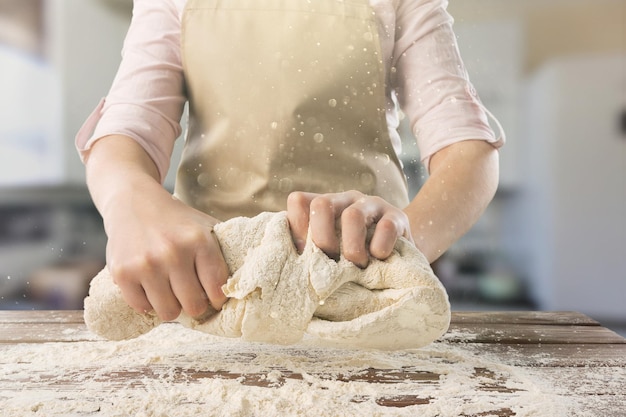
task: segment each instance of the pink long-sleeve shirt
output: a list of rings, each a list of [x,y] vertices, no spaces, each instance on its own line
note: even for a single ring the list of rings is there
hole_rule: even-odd
[[[422,160],[427,166],[431,156],[439,150],[453,143],[470,139],[485,140],[499,148],[504,142],[503,131],[497,138],[487,122],[487,113],[470,82],[460,56],[452,26],[453,20],[446,10],[448,0],[369,0],[377,19],[386,75],[387,122],[394,149],[399,155],[401,148],[401,140],[398,131],[400,109],[408,117],[411,128],[416,137]],[[168,171],[174,142],[181,133],[180,122],[186,101],[180,43],[181,31],[181,20],[186,0],[135,0],[131,24],[123,46],[121,64],[110,91],[87,120],[76,137],[76,147],[83,158],[95,141],[108,135],[117,134],[131,137],[141,145],[154,161],[163,180]],[[217,61],[214,65],[230,65]]]

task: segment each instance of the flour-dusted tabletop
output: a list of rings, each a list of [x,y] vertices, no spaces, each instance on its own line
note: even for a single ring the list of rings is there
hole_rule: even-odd
[[[303,415],[328,416],[506,416],[583,416],[622,417],[626,415],[626,340],[583,314],[572,312],[454,312],[449,332],[440,340],[422,349],[396,351],[348,350],[321,346],[311,339],[295,346],[275,346],[249,343],[207,335],[172,324],[165,324],[136,339],[119,342],[105,341],[90,333],[83,322],[82,311],[0,311],[0,416],[215,416],[299,416]]]

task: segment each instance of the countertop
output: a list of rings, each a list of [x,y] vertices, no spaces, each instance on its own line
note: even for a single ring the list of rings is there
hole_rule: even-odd
[[[206,386],[206,416],[237,412],[241,415],[274,415],[267,410],[278,410],[275,415],[326,415],[341,408],[341,416],[365,412],[379,415],[504,416],[545,415],[623,417],[626,413],[626,339],[600,325],[597,321],[577,312],[454,312],[449,332],[439,341],[422,349],[384,352],[351,351],[313,345],[281,346],[256,345],[229,339],[224,341],[170,323],[135,341],[110,342],[101,340],[87,330],[80,311],[0,311],[0,415],[95,415],[176,416],[176,410],[187,409],[199,400],[191,390]],[[231,393],[232,402],[228,409],[215,399],[215,389]],[[315,405],[303,406],[305,399],[317,405],[326,402],[326,414]],[[288,389],[298,393],[290,410]],[[133,411],[132,397],[144,414]],[[175,400],[165,393],[174,389],[178,392]],[[244,406],[243,396],[258,404]]]

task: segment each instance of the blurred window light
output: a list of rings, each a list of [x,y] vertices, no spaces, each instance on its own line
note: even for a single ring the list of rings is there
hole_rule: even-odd
[[[0,186],[43,184],[54,184],[61,181],[63,172],[63,151],[61,139],[61,89],[60,80],[53,67],[44,59],[43,46],[43,8],[41,0],[0,0]]]

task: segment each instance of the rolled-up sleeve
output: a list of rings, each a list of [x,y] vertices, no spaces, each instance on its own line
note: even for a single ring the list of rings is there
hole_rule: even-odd
[[[460,141],[472,139],[485,140],[497,148],[504,144],[504,131],[499,131],[500,136],[496,137],[488,122],[488,112],[480,101],[463,64],[452,27],[453,19],[447,11],[447,1],[443,0],[400,1],[397,11],[396,41],[394,49],[392,67],[395,71],[392,81],[400,106],[409,119],[412,130],[417,139],[421,157],[427,167],[431,156],[442,148]]]
[[[138,142],[155,162],[163,181],[168,170],[174,142],[181,132],[180,121],[186,100],[184,92],[184,80],[180,48],[180,10],[172,0],[135,0],[132,19],[122,50],[122,60],[110,91],[87,120],[76,136],[75,144],[80,155],[83,159],[94,142],[106,136],[115,134],[128,136]]]

